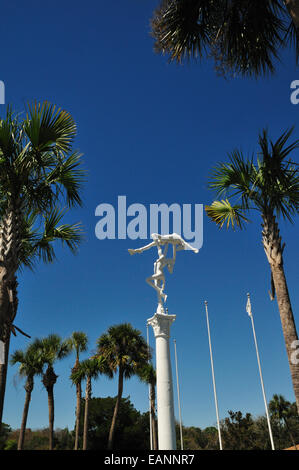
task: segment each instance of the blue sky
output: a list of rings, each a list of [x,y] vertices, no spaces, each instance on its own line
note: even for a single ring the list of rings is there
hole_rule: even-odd
[[[250,154],[257,149],[258,133],[266,126],[274,140],[289,126],[296,125],[294,138],[298,138],[299,107],[290,103],[290,82],[299,78],[291,53],[284,52],[276,76],[258,80],[238,79],[227,80],[216,76],[211,62],[181,66],[168,64],[166,59],[153,53],[153,43],[149,33],[149,19],[156,2],[133,0],[71,2],[67,0],[45,4],[31,0],[23,4],[13,1],[3,6],[0,33],[2,47],[0,79],[6,84],[6,101],[20,111],[28,100],[48,100],[66,109],[73,115],[78,127],[75,145],[84,155],[84,164],[89,176],[83,193],[84,207],[68,214],[67,221],[84,223],[86,238],[76,257],[58,248],[59,261],[52,265],[39,265],[35,273],[25,272],[19,276],[19,311],[16,324],[35,338],[54,332],[66,337],[79,329],[88,333],[91,352],[97,339],[112,324],[128,322],[146,334],[146,320],[154,314],[156,295],[144,281],[151,274],[154,255],[150,252],[131,258],[126,249],[143,245],[145,241],[115,240],[99,241],[95,235],[95,208],[104,202],[116,205],[118,195],[126,195],[128,203],[210,204],[214,196],[207,188],[208,172],[216,162],[225,160],[227,153],[237,147]],[[216,423],[204,307],[204,300],[208,300],[218,394],[220,417],[225,417],[228,410],[239,410],[257,415],[264,413],[250,320],[245,310],[246,293],[250,291],[264,376],[267,398],[278,392],[290,400],[294,398],[276,301],[270,302],[268,293],[270,273],[261,243],[261,221],[254,214],[245,232],[222,232],[204,217],[204,244],[198,255],[189,252],[178,254],[174,275],[167,278],[168,312],[178,316],[172,327],[171,352],[174,359],[173,338],[177,342],[183,421],[185,425],[205,427]],[[75,390],[68,379],[75,358],[71,356],[55,366],[59,376],[55,389],[55,426],[73,429],[75,417]],[[298,324],[298,233],[297,220],[294,226],[281,224],[282,237],[286,241],[285,267],[295,318]],[[23,385],[16,377],[16,368],[9,369],[3,420],[15,428],[20,426],[24,397]],[[48,422],[47,397],[45,391],[37,378],[28,419],[28,428],[46,427]],[[147,387],[133,379],[125,383],[124,392],[141,412],[148,410]],[[101,377],[93,386],[93,396],[116,396],[118,383]],[[11,341],[11,352],[28,344],[27,338],[19,336]],[[149,338],[154,347],[152,331]]]

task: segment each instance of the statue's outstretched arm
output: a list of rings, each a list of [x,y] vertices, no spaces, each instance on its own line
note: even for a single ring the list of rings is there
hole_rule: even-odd
[[[177,250],[180,249],[189,249],[195,252],[196,253],[200,252],[199,251],[199,250],[193,247],[188,243],[184,240],[182,238],[182,242],[183,246],[182,248],[177,248]]]
[[[135,249],[128,249],[129,253],[132,255],[138,253],[142,253],[144,251],[149,249],[154,246],[157,246],[155,241],[151,242],[150,244],[146,245],[143,247]]]
[[[183,239],[180,235],[176,234],[173,234],[169,236],[172,237],[173,237],[173,241],[174,253],[173,257],[175,260],[175,251],[179,251],[187,249],[189,249],[195,252],[196,253],[198,253],[199,250],[193,247]]]

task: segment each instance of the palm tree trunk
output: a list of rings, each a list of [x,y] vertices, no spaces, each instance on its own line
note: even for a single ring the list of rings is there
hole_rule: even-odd
[[[26,427],[28,413],[33,387],[33,377],[27,377],[27,382],[25,386],[26,394],[22,420],[19,437],[18,444],[18,450],[22,450],[24,442]]]
[[[89,402],[91,395],[91,378],[89,375],[87,378],[86,385],[85,404],[84,421],[83,440],[83,450],[87,450],[88,436],[88,420],[89,406]]]
[[[76,415],[75,434],[75,443],[74,450],[78,450],[79,444],[79,430],[80,422],[81,402],[81,385],[79,382],[76,386],[76,394],[77,398],[76,407]]]
[[[283,266],[283,258],[282,256],[284,247],[281,244],[281,240],[277,223],[273,214],[268,214],[263,217],[263,244],[270,266],[280,315],[282,327],[287,353],[297,408],[299,415],[299,361],[294,358],[294,349],[298,344],[298,336],[293,315],[291,303]]]
[[[10,337],[11,333],[9,332],[6,340],[4,343],[4,364],[0,364],[0,432],[1,430],[2,422],[3,410],[5,394],[6,386],[7,371],[9,354]]]
[[[20,230],[20,224],[22,219],[21,204],[18,199],[13,202],[11,201],[0,223],[0,315],[0,339],[5,343],[5,353],[4,364],[0,364],[0,430],[1,428],[6,384],[6,380],[8,363],[10,339],[12,324],[16,315],[18,305],[16,272],[19,264]]]
[[[118,393],[116,401],[112,420],[109,434],[108,445],[108,450],[110,450],[113,448],[114,440],[115,429],[117,417],[121,400],[122,396],[123,388],[123,371],[121,367],[119,367],[119,372],[118,389]]]
[[[297,407],[298,413],[299,415],[299,361],[294,359],[294,345],[298,344],[298,336],[294,319],[290,300],[283,266],[282,265],[271,267],[280,315],[283,332],[289,363],[293,385]]]
[[[49,386],[47,391],[48,393],[48,399],[49,419],[49,450],[53,450],[54,424],[54,399],[53,386]]]
[[[48,395],[49,422],[49,450],[53,450],[54,425],[54,385],[56,382],[58,376],[55,373],[52,366],[50,365],[49,365],[43,377],[42,381],[47,391]]]
[[[285,3],[288,11],[296,28],[299,28],[299,1],[297,0],[285,0]]]
[[[12,323],[16,315],[18,302],[16,289],[17,285],[16,272],[19,266],[19,251],[21,243],[20,237],[21,235],[20,227],[22,219],[21,204],[19,200],[15,200],[10,202],[5,214],[1,220],[0,227],[0,339],[6,342],[7,336],[7,331],[11,330]]]
[[[157,426],[155,412],[155,386],[152,384],[150,384],[150,394],[151,414],[152,429],[153,445],[153,450],[158,450],[157,428]]]

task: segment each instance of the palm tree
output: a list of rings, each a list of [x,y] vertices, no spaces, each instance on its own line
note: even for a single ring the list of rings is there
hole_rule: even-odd
[[[246,220],[245,213],[252,208],[260,213],[262,220],[262,240],[267,259],[270,265],[272,290],[271,299],[276,295],[289,363],[298,412],[299,412],[299,363],[293,359],[294,353],[294,345],[297,345],[298,338],[283,265],[283,252],[285,244],[282,244],[277,220],[281,215],[285,220],[292,221],[294,216],[299,210],[299,180],[298,165],[292,161],[289,156],[292,151],[299,147],[299,141],[289,144],[288,141],[293,129],[285,132],[274,142],[268,139],[267,131],[263,131],[259,138],[260,151],[255,165],[252,158],[245,158],[241,152],[237,150],[230,154],[229,163],[219,163],[214,170],[209,185],[220,196],[225,194],[230,198],[237,198],[236,203],[231,204],[229,200],[216,201],[210,206],[205,207],[207,214],[220,228],[224,225],[241,228]]]
[[[215,58],[216,68],[225,73],[230,72],[247,76],[259,76],[275,70],[275,61],[279,58],[281,49],[287,46],[294,46],[297,61],[299,49],[299,0],[211,0],[161,0],[159,6],[155,11],[151,20],[152,34],[155,40],[155,51],[169,55],[170,61],[181,62],[185,59],[207,56]]]
[[[72,370],[72,376],[76,372],[78,368],[80,363],[79,358],[81,352],[85,352],[87,349],[88,340],[87,335],[83,332],[73,332],[70,339],[70,343],[73,350],[74,348],[76,355],[76,361],[74,366]],[[75,436],[75,444],[74,449],[78,451],[79,433],[80,419],[81,397],[81,380],[78,380],[78,376],[74,383],[76,387],[76,413]]]
[[[149,385],[150,387],[150,414],[152,434],[152,438],[153,450],[158,450],[157,430],[156,415],[156,395],[155,391],[156,383],[156,372],[152,364],[150,363],[144,365],[137,370],[137,375],[141,381]]]
[[[273,417],[277,419],[279,423],[282,421],[284,422],[286,428],[293,446],[297,449],[295,441],[288,422],[288,418],[292,415],[291,403],[285,399],[282,395],[274,394],[269,404],[269,409]]]
[[[81,168],[81,155],[72,151],[72,145],[76,132],[76,126],[71,116],[65,111],[45,102],[28,105],[26,117],[22,120],[8,108],[5,119],[0,119],[0,320],[0,339],[5,343],[5,361],[0,366],[0,424],[2,418],[11,332],[15,333],[15,329],[19,330],[14,324],[18,306],[17,285],[17,273],[23,267],[34,268],[37,261],[51,262],[55,260],[54,241],[59,240],[69,248],[72,252],[76,251],[82,236],[81,224],[60,224],[68,208],[81,204],[80,191],[85,176]]]
[[[83,440],[83,450],[87,450],[88,442],[88,426],[89,404],[89,400],[91,399],[92,385],[92,379],[98,378],[99,374],[107,374],[111,379],[113,375],[108,367],[107,367],[105,359],[101,356],[98,356],[82,361],[75,370],[72,371],[71,378],[74,383],[82,382],[82,380],[86,380],[85,402],[84,417]]]
[[[34,387],[34,375],[41,375],[42,371],[42,367],[39,359],[39,355],[37,350],[32,344],[27,347],[24,353],[22,350],[16,350],[12,355],[10,361],[11,365],[20,364],[19,367],[18,373],[20,377],[26,377],[26,382],[24,386],[26,393],[24,408],[18,443],[18,450],[22,450],[23,448],[27,420],[32,391]]]
[[[149,356],[148,347],[146,342],[142,336],[140,331],[133,328],[129,322],[123,324],[115,325],[108,328],[107,333],[103,334],[97,341],[97,354],[104,357],[113,375],[118,371],[118,391],[108,439],[108,450],[113,448],[115,430],[119,408],[123,391],[123,383],[124,379],[128,379],[134,375],[139,367],[147,363]]]
[[[53,450],[54,422],[54,386],[58,377],[55,373],[54,368],[54,364],[57,360],[61,360],[71,353],[71,346],[69,340],[62,340],[58,334],[51,334],[47,337],[42,339],[36,339],[33,344],[34,348],[38,351],[40,364],[46,366],[46,370],[43,370],[42,378],[42,382],[47,392],[48,396],[49,420],[49,450]]]

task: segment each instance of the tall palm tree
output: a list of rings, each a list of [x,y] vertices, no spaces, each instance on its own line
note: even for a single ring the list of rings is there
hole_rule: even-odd
[[[123,324],[115,325],[108,328],[107,333],[103,334],[97,341],[97,351],[98,355],[103,356],[113,375],[118,372],[118,391],[108,439],[108,450],[113,448],[115,430],[119,408],[122,396],[124,379],[128,379],[134,375],[139,367],[147,363],[149,356],[148,347],[146,342],[142,336],[140,331],[133,328],[129,322]]]
[[[19,368],[18,373],[20,377],[26,377],[26,382],[24,387],[26,394],[22,420],[18,442],[18,450],[22,450],[23,448],[25,434],[28,414],[31,397],[32,392],[34,387],[34,376],[42,374],[42,366],[39,357],[38,351],[35,346],[30,344],[25,351],[20,350],[16,350],[12,355],[10,361],[11,365],[19,364]]]
[[[259,152],[256,165],[251,158],[245,158],[241,152],[237,150],[231,153],[229,163],[219,163],[214,170],[209,185],[220,196],[227,195],[230,199],[237,200],[233,204],[227,199],[220,201],[214,201],[212,205],[206,207],[207,214],[219,227],[230,226],[242,228],[244,222],[248,220],[244,214],[253,208],[260,213],[262,221],[262,241],[265,253],[270,266],[271,274],[271,300],[276,295],[289,363],[298,412],[299,412],[299,364],[294,358],[294,346],[298,344],[298,338],[284,270],[283,257],[284,246],[279,231],[278,220],[280,216],[291,222],[299,210],[299,173],[298,164],[294,163],[289,156],[299,145],[299,141],[288,143],[292,130],[285,131],[274,143],[269,139],[266,130],[259,137]]]
[[[269,409],[272,416],[276,418],[279,422],[283,421],[291,440],[293,446],[297,449],[297,447],[292,433],[288,422],[288,418],[292,415],[291,403],[285,399],[282,395],[274,394],[269,404]]]
[[[259,76],[275,70],[275,62],[280,55],[281,49],[287,46],[294,46],[296,56],[298,60],[299,44],[299,0],[173,0],[161,0],[159,6],[155,11],[151,22],[152,34],[155,39],[155,50],[168,55],[171,61],[181,62],[185,59],[207,56],[215,58],[216,67],[225,73],[230,72],[247,76]]]
[[[17,291],[17,273],[24,266],[33,268],[37,261],[51,262],[55,260],[55,241],[59,240],[69,248],[72,252],[76,252],[82,234],[80,224],[66,224],[60,223],[69,207],[81,205],[80,192],[84,176],[81,166],[81,155],[71,150],[76,131],[76,125],[69,113],[46,102],[28,105],[26,115],[22,120],[8,108],[5,118],[0,119],[0,339],[5,343],[5,361],[0,366],[0,424],[2,418],[11,332],[15,333],[14,321],[17,313],[18,300]]]
[[[49,450],[53,450],[54,422],[54,386],[58,377],[55,373],[54,368],[54,364],[57,360],[61,360],[71,353],[71,346],[69,340],[62,340],[58,334],[51,334],[47,337],[42,339],[36,339],[33,343],[34,348],[38,351],[39,356],[39,360],[42,366],[46,366],[46,370],[43,370],[42,378],[42,382],[47,392],[48,396],[49,420]]]
[[[83,440],[83,450],[87,450],[88,442],[88,426],[89,406],[89,402],[91,398],[92,388],[92,379],[97,379],[100,374],[105,374],[112,378],[113,375],[108,367],[107,367],[105,359],[101,356],[98,356],[82,361],[75,370],[72,371],[71,378],[74,383],[82,382],[82,380],[86,380],[85,400],[84,417]]]
[[[156,373],[155,369],[151,363],[149,363],[144,365],[137,370],[137,375],[141,381],[149,385],[150,387],[150,414],[152,434],[152,438],[153,450],[158,450],[157,428],[156,417],[156,394],[155,390],[156,384]]]
[[[75,364],[72,370],[72,375],[76,372],[79,367],[80,361],[80,353],[87,351],[88,340],[87,335],[83,332],[73,332],[70,339],[70,343],[73,350],[75,350],[76,355],[76,359]],[[76,413],[75,436],[75,442],[74,449],[78,451],[79,435],[80,418],[81,398],[81,380],[78,380],[77,375],[74,383],[76,387]]]

